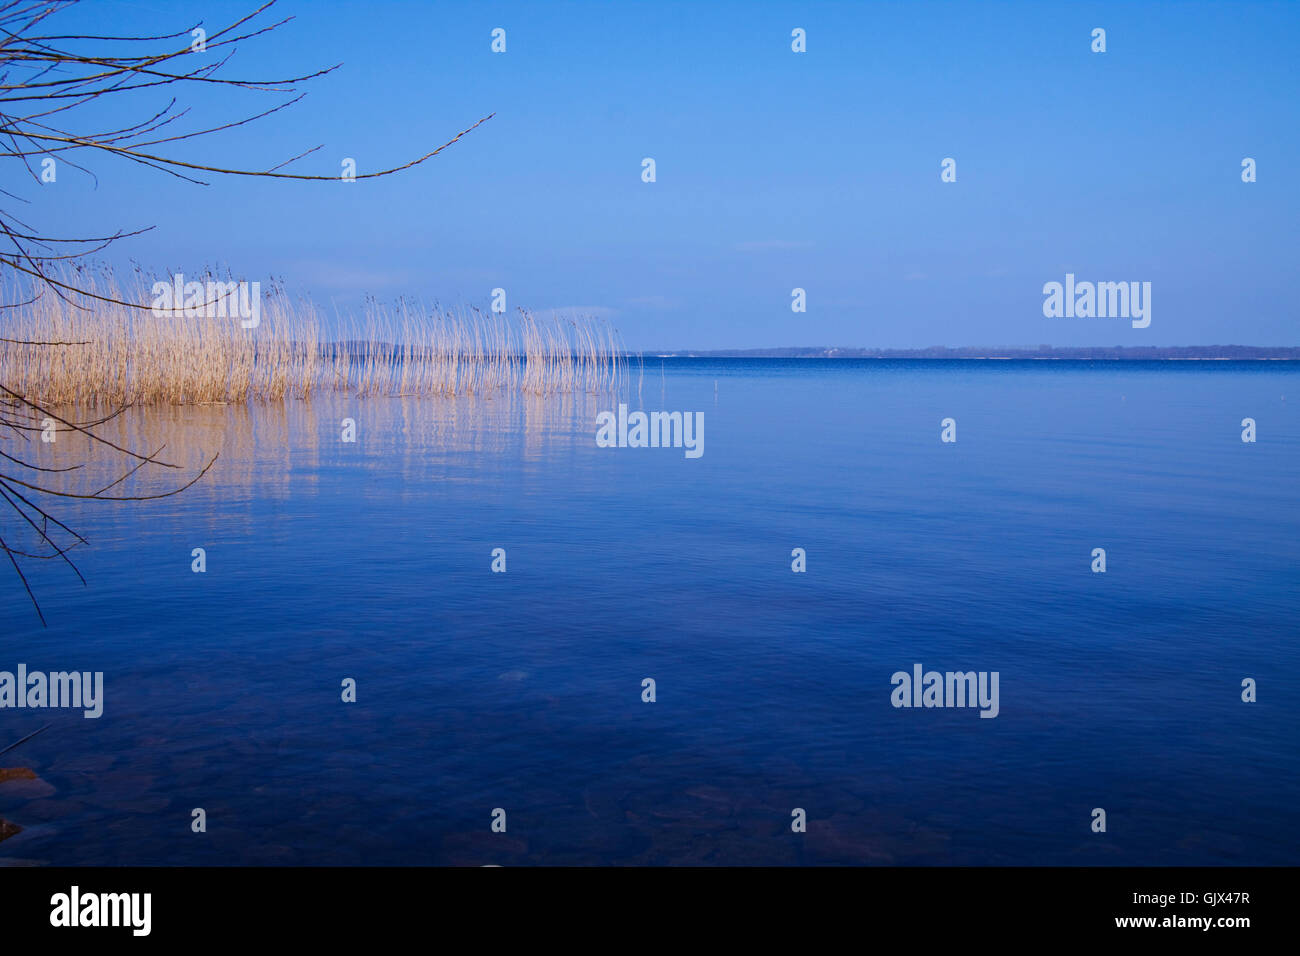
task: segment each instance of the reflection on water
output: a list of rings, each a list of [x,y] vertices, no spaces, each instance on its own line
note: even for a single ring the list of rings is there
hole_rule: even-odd
[[[328,395],[307,401],[179,406],[162,405],[133,407],[92,430],[96,436],[140,454],[157,453],[158,459],[195,471],[218,453],[222,463],[194,493],[220,494],[229,487],[264,495],[286,494],[292,469],[313,473],[324,461],[339,460],[345,419],[355,422],[356,443],[364,453],[367,446],[402,459],[435,457],[440,454],[479,455],[509,452],[536,461],[558,442],[573,442],[577,422],[585,433],[598,412],[625,398],[571,393],[551,396],[512,394],[498,396],[357,398]],[[79,491],[116,478],[134,462],[93,443],[79,432],[60,429],[54,443],[32,443],[35,464],[48,468],[84,465],[77,473],[51,477],[47,483],[60,490]],[[154,468],[116,487],[119,494],[147,494],[161,490],[173,474]],[[94,411],[59,409],[61,415],[74,422],[94,420]]]
[[[618,397],[392,398],[129,410],[100,433],[195,470],[220,453],[206,478],[180,496],[132,504],[82,503],[61,511],[91,543],[75,552],[88,584],[48,561],[31,573],[51,624],[43,630],[13,590],[0,613],[0,666],[104,671],[106,703],[100,720],[60,711],[0,710],[0,749],[48,722],[51,729],[0,758],[0,862],[97,863],[1291,863],[1300,821],[1292,800],[1300,775],[1290,729],[1299,711],[1295,634],[1300,436],[1289,369],[1023,364],[677,362],[624,400],[646,408],[703,411],[709,444],[698,461],[668,449],[597,449],[594,422]],[[1001,672],[1001,714],[991,721],[964,710],[894,710],[889,675],[913,666]],[[84,458],[83,438],[66,434],[33,449],[55,468]],[[82,488],[120,476],[123,462],[98,459],[86,472],[60,479]],[[173,477],[148,468],[118,486],[125,495],[157,492]],[[1260,421],[1261,442],[1243,446],[1235,423],[1248,413]],[[939,420],[958,417],[960,442],[940,444]],[[1111,832],[1091,834],[1090,811],[1107,807]],[[1108,574],[1089,573],[1089,553],[1107,547]],[[1239,702],[1244,676],[1259,681],[1259,703]],[[807,549],[808,573],[790,573],[791,548]],[[807,810],[808,833],[791,833],[792,809]],[[492,574],[490,553],[506,549],[508,573]],[[507,833],[490,832],[495,807],[507,809]],[[340,701],[342,679],[357,681],[357,703]],[[642,678],[657,680],[657,701],[641,701]],[[189,828],[196,807],[207,811],[207,833]],[[207,571],[191,571],[193,549],[204,548]],[[350,417],[357,442],[340,440]]]

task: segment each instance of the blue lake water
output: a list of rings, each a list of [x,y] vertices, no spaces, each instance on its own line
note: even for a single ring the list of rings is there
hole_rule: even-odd
[[[317,399],[268,405],[132,410],[101,433],[191,467],[220,451],[215,469],[182,496],[127,505],[76,504],[58,513],[91,542],[74,553],[88,585],[52,561],[26,566],[50,624],[42,629],[8,568],[0,617],[0,669],[103,671],[105,713],[0,709],[0,748],[49,722],[51,729],[0,758],[0,767],[31,769],[0,783],[0,817],[24,829],[0,843],[0,864],[1295,864],[1300,862],[1300,633],[1300,367],[1286,363],[927,362],[645,359],[620,398],[635,409],[704,412],[704,451],[595,447],[595,418],[618,398]],[[890,675],[919,663],[927,670],[999,672],[999,716],[986,720],[973,708],[894,708]],[[36,450],[48,466],[74,462],[80,449],[73,435]],[[140,493],[166,487],[158,473],[119,486]],[[792,548],[806,549],[807,573],[792,573]],[[491,572],[492,549],[505,548],[507,573]],[[792,809],[806,810],[807,833],[791,832]],[[1240,440],[1244,417],[1257,420],[1258,441]],[[357,442],[339,440],[345,417],[357,421]],[[1091,832],[1093,808],[1107,811],[1107,832]],[[945,417],[956,419],[957,442],[940,442]],[[1106,549],[1106,573],[1091,572],[1093,548]],[[191,810],[202,807],[208,832],[191,832]],[[506,833],[491,832],[493,808],[506,810]],[[1242,679],[1256,680],[1258,701],[1242,702]],[[192,549],[206,549],[206,572],[191,571]],[[357,681],[356,703],[341,701],[343,679]],[[656,701],[642,702],[642,679],[655,680]]]

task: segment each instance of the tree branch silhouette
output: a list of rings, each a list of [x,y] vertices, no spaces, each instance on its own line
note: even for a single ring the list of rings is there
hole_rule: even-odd
[[[209,34],[200,22],[180,31],[151,35],[103,35],[51,31],[80,0],[3,0],[0,4],[0,157],[17,162],[36,185],[42,182],[32,160],[54,158],[96,179],[85,160],[95,156],[126,160],[198,185],[210,185],[200,174],[310,181],[340,181],[340,176],[289,172],[284,169],[321,149],[321,144],[260,168],[240,168],[188,161],[172,153],[176,145],[219,134],[272,116],[302,100],[298,85],[334,73],[341,63],[301,75],[265,78],[231,77],[227,69],[240,43],[263,37],[293,21],[292,15],[267,23],[273,0]],[[0,450],[0,498],[30,546],[0,535],[0,551],[7,557],[43,625],[46,619],[21,562],[29,560],[62,560],[85,582],[68,552],[87,540],[51,513],[51,500],[141,501],[177,495],[200,480],[216,463],[216,453],[187,481],[154,495],[110,495],[106,493],[147,468],[178,469],[178,465],[133,450],[104,438],[94,430],[126,411],[127,405],[89,421],[75,421],[42,404],[40,396],[21,393],[0,382],[0,441],[29,441],[49,425],[86,436],[92,450],[125,458],[129,466],[114,481],[88,494],[57,485],[53,476],[78,471],[86,462],[63,468],[42,467],[23,455]],[[77,310],[92,312],[98,303],[149,311],[151,305],[100,294],[78,283],[67,267],[152,226],[88,237],[46,235],[11,212],[3,200],[31,205],[8,189],[0,190],[0,277],[19,291],[17,301],[0,303],[0,320],[50,294]],[[191,108],[180,108],[180,99],[195,86],[291,96],[285,102],[229,122],[185,129]],[[131,107],[158,90],[175,92],[161,108],[139,106],[139,122],[101,130],[104,107],[131,97]],[[351,178],[372,179],[411,169],[431,159],[494,116],[490,113],[416,159]],[[0,343],[34,349],[76,349],[77,341],[43,341],[0,336]]]

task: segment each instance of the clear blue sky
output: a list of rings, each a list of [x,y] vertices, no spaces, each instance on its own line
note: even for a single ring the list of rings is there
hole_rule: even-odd
[[[66,168],[25,215],[53,231],[158,226],[117,251],[160,271],[223,263],[249,279],[283,276],[291,287],[346,309],[369,294],[486,306],[493,286],[507,289],[509,306],[586,311],[608,317],[633,349],[827,345],[903,347],[992,344],[1299,344],[1296,237],[1300,214],[1300,3],[485,3],[282,1],[272,12],[297,18],[274,35],[242,45],[228,75],[277,76],[343,61],[341,71],[305,85],[309,97],[285,113],[176,152],[180,157],[264,167],[323,143],[296,171],[337,175],[343,157],[356,157],[361,172],[415,157],[492,111],[496,117],[437,158],[397,177],[345,185],[220,178],[204,189],[107,158],[94,160],[98,186]],[[1042,286],[1070,272],[1082,279],[1152,282],[1152,326],[1141,331],[1118,319],[1044,319]],[[92,0],[62,20],[90,31],[165,33],[201,19],[213,30],[255,3]],[[190,95],[204,121],[235,119],[276,102],[272,94]],[[957,183],[940,182],[942,158],[957,159]],[[1258,161],[1258,182],[1241,183],[1241,159]],[[808,312],[790,311],[793,287],[807,289]],[[1090,51],[1092,28],[1107,30],[1107,53]],[[507,30],[507,53],[491,53],[491,30]],[[790,51],[792,28],[806,29],[808,52]],[[641,182],[641,159],[656,159],[657,183]],[[138,109],[157,109],[166,98],[142,96]]]

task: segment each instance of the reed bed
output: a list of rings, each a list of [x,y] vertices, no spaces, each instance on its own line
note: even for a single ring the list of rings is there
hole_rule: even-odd
[[[327,324],[310,301],[292,298],[279,283],[262,284],[259,324],[244,329],[238,316],[178,311],[165,314],[70,295],[83,309],[46,290],[37,301],[26,304],[22,288],[0,288],[5,309],[0,310],[0,382],[28,399],[47,405],[207,404],[306,398],[319,391],[347,392],[360,396],[450,396],[516,392],[533,395],[612,392],[619,387],[626,365],[618,335],[605,323],[578,317],[539,317],[523,310],[507,315],[468,309],[425,309],[403,301],[389,307],[369,299],[358,316],[334,316]],[[138,272],[124,284],[107,268],[82,268],[61,279],[105,298],[151,305],[152,280]],[[186,281],[232,281],[210,274],[186,276]]]

